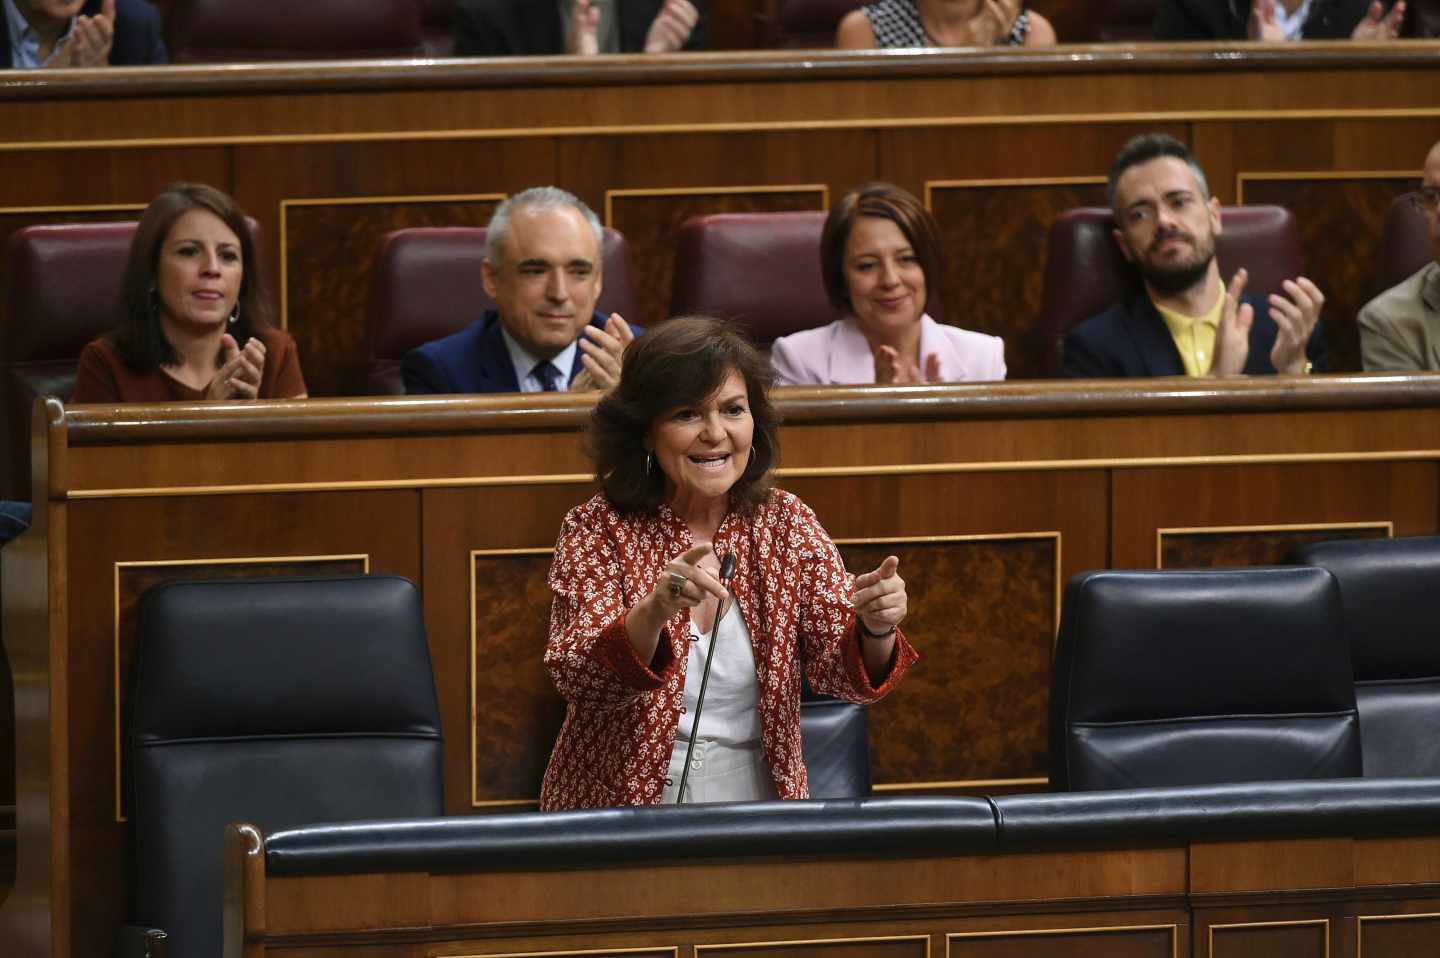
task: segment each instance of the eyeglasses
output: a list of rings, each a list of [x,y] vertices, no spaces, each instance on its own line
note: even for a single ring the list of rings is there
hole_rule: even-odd
[[[1424,213],[1440,213],[1440,188],[1432,187],[1423,187],[1409,195],[1411,202],[1414,207]]]

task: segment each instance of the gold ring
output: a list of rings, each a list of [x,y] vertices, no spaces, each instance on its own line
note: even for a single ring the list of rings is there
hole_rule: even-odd
[[[688,580],[686,576],[676,572],[669,572],[669,591],[672,596],[678,598],[681,594]]]

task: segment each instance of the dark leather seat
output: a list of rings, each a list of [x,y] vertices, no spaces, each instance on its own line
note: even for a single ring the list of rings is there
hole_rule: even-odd
[[[809,780],[810,797],[817,799],[846,798],[862,798],[870,795],[872,788],[868,733],[868,710],[863,706],[835,699],[819,698],[801,702],[802,747]]]
[[[130,925],[164,929],[174,955],[221,954],[222,850],[225,825],[243,819],[278,830],[318,821],[435,816],[443,814],[442,742],[436,694],[419,593],[410,581],[392,575],[322,578],[259,578],[163,584],[143,595],[127,737],[130,856]]]
[[[1403,281],[1434,259],[1434,252],[1430,243],[1426,215],[1413,203],[1413,194],[1406,194],[1393,200],[1387,212],[1378,259],[1374,292],[1377,295]]]
[[[308,0],[302,4],[279,0],[252,0],[243,4],[230,0],[181,0],[173,5],[168,17],[174,63],[214,63],[280,60],[352,59],[415,56],[423,53],[422,6],[414,0]]]
[[[399,395],[404,393],[399,366],[407,351],[459,331],[496,305],[483,288],[480,263],[484,260],[487,229],[471,227],[406,228],[386,235],[377,254],[367,309],[369,352],[368,392],[372,395]],[[628,320],[638,321],[638,308],[633,285],[630,248],[622,233],[606,228],[604,235],[602,292],[596,307],[603,314],[618,312]]]
[[[715,214],[693,217],[682,225],[677,241],[671,316],[702,314],[740,324],[755,344],[767,346],[780,336],[829,324],[840,317],[827,298],[820,267],[820,238],[826,214],[821,212]]]
[[[1332,575],[1319,568],[1283,567],[1185,571],[1103,571],[1078,575],[1066,587],[1054,666],[1050,708],[1051,784],[1056,791],[1360,776],[1361,744],[1349,656],[1341,626],[1339,590]]]
[[[1046,369],[1053,374],[1061,370],[1063,338],[1072,328],[1121,301],[1129,290],[1139,290],[1139,274],[1125,261],[1113,237],[1114,224],[1111,212],[1106,208],[1088,207],[1069,210],[1055,220],[1048,237],[1040,316],[1035,328],[1037,354],[1046,357]],[[1250,273],[1245,294],[1262,299],[1281,288],[1282,281],[1300,275],[1302,262],[1298,228],[1294,215],[1278,206],[1241,206],[1222,209],[1222,233],[1216,240],[1217,256],[1223,279],[1227,280],[1242,265]]]
[[[1437,635],[1440,597],[1440,536],[1396,539],[1352,540],[1317,543],[1298,550],[1298,561],[1328,570],[1338,580],[1344,629],[1354,673],[1365,777],[1440,776],[1440,639]]]

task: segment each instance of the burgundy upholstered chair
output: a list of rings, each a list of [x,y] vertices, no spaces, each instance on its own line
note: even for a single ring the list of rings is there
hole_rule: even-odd
[[[275,60],[310,60],[417,56],[423,53],[422,6],[414,0],[308,0],[299,4],[288,0],[251,0],[242,4],[229,0],[177,0],[171,13],[172,60],[177,63],[214,63]]]
[[[1408,278],[1434,258],[1434,252],[1431,246],[1425,214],[1413,204],[1412,195],[1408,193],[1393,200],[1387,213],[1377,267],[1374,294],[1378,294]]]
[[[1071,328],[1122,300],[1128,286],[1139,284],[1138,274],[1124,259],[1112,236],[1113,221],[1110,209],[1090,207],[1068,210],[1053,223],[1048,238],[1041,311],[1036,327],[1037,345],[1051,375],[1059,372],[1063,339]],[[1217,257],[1223,277],[1227,280],[1242,265],[1250,274],[1245,294],[1261,298],[1280,289],[1282,282],[1302,273],[1298,226],[1292,213],[1279,206],[1243,206],[1222,208],[1223,233],[1217,238]]]
[[[820,237],[826,214],[819,212],[717,214],[690,218],[682,225],[677,242],[671,315],[703,314],[740,324],[754,342],[767,348],[777,337],[828,324],[841,317],[826,298],[819,258]]]
[[[383,237],[372,278],[367,313],[369,344],[368,394],[375,395],[400,395],[404,393],[399,364],[408,350],[459,331],[496,305],[482,285],[481,264],[485,255],[487,229],[474,227],[428,227],[397,230]],[[631,321],[639,317],[633,285],[629,244],[620,232],[606,228],[602,252],[603,288],[596,309],[605,315],[616,311]]]

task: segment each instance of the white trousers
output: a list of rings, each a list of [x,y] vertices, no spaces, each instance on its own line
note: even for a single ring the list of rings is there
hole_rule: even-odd
[[[777,797],[762,747],[758,741],[750,746],[733,747],[702,738],[695,743],[683,800],[683,804],[769,800]],[[667,782],[661,803],[675,804],[682,776],[688,742],[677,739],[667,774]]]

